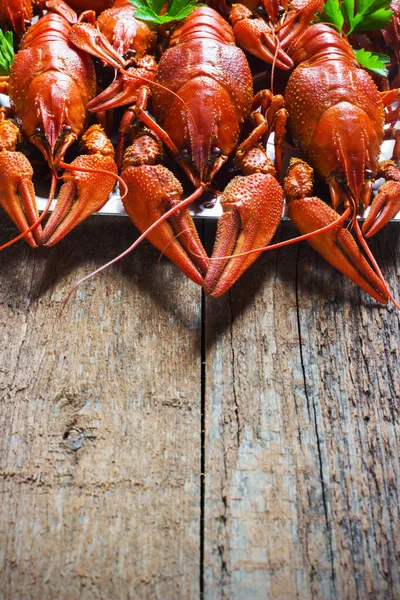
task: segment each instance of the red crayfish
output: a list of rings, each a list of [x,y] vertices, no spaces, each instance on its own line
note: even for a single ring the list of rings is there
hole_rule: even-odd
[[[294,68],[285,91],[285,107],[289,114],[288,124],[292,137],[304,156],[328,184],[334,209],[343,203],[359,243],[371,264],[365,258],[349,231],[342,224],[321,235],[311,237],[309,242],[333,265],[379,301],[387,302],[389,294],[380,271],[367,246],[358,225],[356,216],[360,208],[370,206],[374,180],[383,176],[386,180],[374,201],[363,227],[363,233],[367,236],[374,234],[400,210],[400,171],[393,161],[379,162],[380,148],[385,137],[397,136],[393,128],[400,115],[398,109],[387,110],[399,97],[399,90],[379,92],[370,75],[359,66],[347,40],[330,27],[322,24],[310,25],[315,13],[322,10],[322,0],[293,0],[287,11],[281,12],[276,2],[264,2],[266,20],[260,18],[244,5],[234,5],[230,15],[236,37],[247,50],[258,57],[283,69]],[[307,197],[312,189],[312,169],[299,160],[291,162],[284,189],[290,216],[302,234],[308,234],[335,223],[340,216],[317,198]],[[396,27],[397,21],[393,19],[390,33]],[[388,131],[384,130],[385,121],[390,127]]]
[[[172,33],[168,49],[162,56],[151,81],[120,73],[118,82],[87,105],[92,110],[105,110],[124,104],[134,104],[131,110],[132,118],[138,117],[150,130],[142,134],[125,157],[125,168],[122,176],[128,187],[128,194],[124,202],[127,211],[141,232],[152,226],[147,238],[168,256],[190,277],[213,295],[223,294],[259,254],[236,258],[235,254],[268,244],[279,223],[283,206],[283,195],[272,164],[259,146],[285,115],[280,113],[281,102],[274,100],[269,92],[262,92],[253,97],[251,73],[243,52],[235,46],[231,27],[211,8],[198,8]],[[214,177],[231,156],[245,175],[234,179],[219,198],[225,214],[220,219],[211,265],[199,239],[191,217],[181,203],[182,187],[169,170],[155,163],[159,158],[159,143],[154,135],[166,145],[175,162],[180,165],[197,189],[185,203],[213,185]],[[175,213],[168,221],[155,228],[154,222],[170,209]],[[150,96],[155,119],[145,112]],[[233,250],[233,258],[221,258]],[[251,123],[250,133],[244,129]]]
[[[27,159],[14,149],[20,135],[13,124],[6,121],[2,123],[2,137],[0,159],[2,166],[2,194],[0,202],[23,233],[28,227],[34,231],[24,236],[33,247],[40,243],[51,245],[57,242],[82,220],[105,204],[114,186],[117,174],[113,147],[99,126],[95,125],[86,131],[88,113],[85,106],[96,91],[95,73],[90,57],[78,50],[69,42],[68,35],[72,25],[63,15],[68,8],[58,1],[62,14],[49,12],[30,28],[13,63],[7,86],[13,112],[24,136],[39,148],[53,171],[53,190],[55,185],[56,170],[61,167],[67,170],[56,207],[51,218],[42,232],[38,219],[35,195],[31,181],[32,170]],[[80,137],[89,155],[76,158],[70,166],[63,162],[66,151]]]
[[[284,184],[291,217],[302,234],[335,266],[382,303],[391,296],[355,219],[360,206],[369,206],[374,179],[383,175],[387,180],[374,201],[363,230],[365,235],[372,235],[400,209],[400,173],[394,162],[379,163],[379,150],[384,137],[396,136],[394,126],[399,110],[392,105],[399,97],[398,90],[379,92],[368,74],[358,67],[348,42],[325,25],[310,25],[315,12],[322,9],[322,0],[295,0],[282,8],[275,0],[262,2],[267,21],[255,17],[256,1],[224,8],[230,16],[236,37],[248,51],[282,69],[294,68],[284,98],[264,90],[253,96],[251,73],[243,52],[236,46],[231,27],[211,8],[198,8],[170,33],[168,47],[157,64],[151,55],[155,45],[155,32],[137,20],[129,0],[116,0],[95,22],[90,3],[78,3],[83,14],[79,21],[64,3],[48,0],[44,5],[59,14],[48,16],[47,29],[60,38],[60,56],[54,45],[47,59],[48,66],[35,67],[35,44],[47,43],[46,35],[33,26],[24,39],[22,54],[31,47],[32,57],[17,60],[10,79],[10,96],[24,134],[40,147],[51,167],[64,166],[65,149],[86,130],[87,109],[101,113],[117,106],[130,105],[120,125],[118,164],[122,162],[124,136],[131,135],[132,145],[125,154],[123,178],[129,189],[124,206],[142,234],[174,261],[190,277],[215,297],[225,292],[270,242],[281,217],[283,199],[280,184],[283,138],[288,110],[291,135],[305,157],[328,183],[334,210],[343,202],[346,209],[341,217],[318,198],[309,197],[312,187],[312,169],[301,160],[292,161]],[[214,192],[223,208],[212,258],[206,255],[186,206],[206,190]],[[117,70],[115,82],[94,99],[94,78],[88,75],[93,67],[68,75],[59,67],[61,53],[67,56],[74,44],[79,57],[85,56],[77,48],[85,50]],[[34,233],[26,235],[29,243],[53,242],[53,230],[69,209],[57,209],[43,232],[34,226],[36,213],[30,200],[25,223],[20,212],[14,217],[22,231],[29,224]],[[165,148],[196,189],[184,202],[182,186],[170,170],[160,164]],[[228,161],[244,174],[234,179],[220,195],[215,177]],[[20,83],[35,95],[36,122],[19,96]],[[262,148],[272,131],[275,135],[275,169]],[[55,70],[63,98],[47,82]],[[342,223],[349,216],[359,244]],[[385,38],[395,35],[398,20],[393,19]],[[75,81],[81,81],[84,99],[73,89]],[[22,72],[32,65],[33,75]],[[116,172],[107,162],[106,170]],[[384,130],[385,120],[391,129]]]

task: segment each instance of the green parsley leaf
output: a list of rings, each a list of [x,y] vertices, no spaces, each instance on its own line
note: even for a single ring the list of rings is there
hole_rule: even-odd
[[[345,21],[351,26],[352,23],[354,18],[354,11],[355,7],[354,4],[354,0],[343,0],[342,5],[342,11]]]
[[[385,65],[390,62],[390,57],[384,54],[373,53],[365,50],[364,48],[357,50],[353,50],[360,65],[369,70],[379,75],[386,76],[387,72]]]
[[[393,13],[388,8],[392,0],[357,0],[357,12],[355,12],[355,0],[326,0],[322,13],[317,14],[317,20],[330,23],[337,29],[347,31],[346,37],[350,35],[353,31],[369,31],[382,29],[390,19]],[[385,55],[369,52],[363,49],[359,50],[353,50],[360,65],[369,70],[381,75],[386,76],[387,72],[385,65],[391,60]]]
[[[344,19],[339,0],[327,0],[327,1],[323,8],[323,15],[319,15],[320,20],[330,23],[337,26],[339,31],[342,29],[344,23]]]
[[[355,0],[327,0],[323,8],[322,14],[317,15],[319,20],[328,22],[336,26],[336,28],[347,30],[346,37],[354,31],[369,31],[382,29],[390,19],[393,13],[389,8],[391,0],[357,0],[357,13],[356,11]]]
[[[382,29],[390,19],[393,13],[389,10],[384,9],[380,9],[369,14],[362,15],[359,19],[357,19],[358,15],[355,17],[352,28],[349,32],[350,33],[353,31],[368,31],[373,30]]]
[[[205,5],[199,3],[195,0],[168,0],[167,9],[166,13],[162,15],[159,15],[165,3],[165,0],[130,0],[130,2],[136,9],[135,16],[141,20],[157,24],[162,24],[185,19],[196,7]]]
[[[373,13],[381,9],[387,9],[391,3],[386,0],[359,0],[357,5],[359,13],[363,15],[368,15]]]
[[[0,28],[0,76],[4,76],[9,74],[11,65],[14,59],[13,39],[13,35],[11,31],[7,31],[3,33]]]

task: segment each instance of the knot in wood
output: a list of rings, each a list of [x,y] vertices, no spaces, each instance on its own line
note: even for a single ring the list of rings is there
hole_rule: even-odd
[[[69,451],[77,452],[84,444],[87,438],[85,430],[81,428],[74,426],[70,426],[72,427],[67,428],[63,435],[64,444]]]

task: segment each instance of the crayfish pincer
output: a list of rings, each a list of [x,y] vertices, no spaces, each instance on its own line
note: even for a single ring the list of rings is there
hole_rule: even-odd
[[[281,98],[275,98],[267,91],[260,92],[253,98],[252,77],[245,55],[235,44],[231,28],[218,13],[208,7],[198,7],[172,32],[168,48],[158,63],[153,81],[145,81],[138,91],[135,79],[131,98],[126,72],[121,68],[116,81],[126,82],[128,89],[124,95],[119,87],[115,95],[107,91],[89,103],[89,110],[100,111],[132,103],[131,114],[139,119],[167,148],[172,158],[183,170],[196,189],[194,195],[199,196],[204,189],[212,189],[215,176],[230,157],[244,174],[222,194],[222,204],[226,213],[220,221],[212,261],[214,266],[209,268],[207,256],[194,232],[194,227],[180,200],[182,191],[179,182],[167,174],[161,165],[134,166],[129,163],[122,176],[129,188],[124,206],[142,233],[152,223],[151,243],[170,256],[187,275],[204,286],[208,293],[219,295],[228,289],[240,275],[257,257],[257,251],[250,256],[234,258],[244,249],[250,250],[265,246],[269,243],[279,223],[283,207],[283,192],[275,177],[275,170],[260,145],[278,125],[281,132],[287,115]],[[280,172],[282,137],[279,133],[275,138],[277,160],[276,167]],[[172,215],[170,208],[177,213],[168,226],[153,228],[164,220],[163,213]],[[146,110],[151,96],[154,119]],[[224,257],[228,248],[234,252],[232,258]]]
[[[25,155],[16,151],[17,144],[21,137],[19,128],[2,114],[0,121],[0,172],[8,175],[0,177],[0,205],[14,222],[20,231],[24,232],[37,222],[39,217],[36,202],[35,192],[32,181],[33,171],[31,164]],[[25,235],[26,242],[34,248],[41,242],[41,229],[40,225]]]

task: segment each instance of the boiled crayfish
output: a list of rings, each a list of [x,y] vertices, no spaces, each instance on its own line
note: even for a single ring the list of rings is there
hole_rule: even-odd
[[[69,174],[63,177],[68,181],[62,188],[56,208],[42,233],[38,225],[26,239],[32,246],[42,242],[51,245],[57,242],[84,218],[104,205],[115,184],[117,168],[113,159],[114,149],[98,126],[91,126],[82,140],[89,156],[77,158],[71,166],[63,162],[67,149],[85,133],[88,115],[86,105],[96,90],[95,72],[90,57],[76,49],[69,41],[68,36],[72,24],[63,16],[68,8],[57,2],[62,10],[60,14],[49,12],[29,29],[12,66],[7,86],[14,115],[24,136],[39,148],[53,172],[53,184],[56,177],[56,170],[60,167],[67,169]],[[33,187],[29,182],[33,171],[26,166],[21,168],[21,154],[13,151],[19,134],[13,133],[13,144],[4,147],[1,155],[3,186],[2,205],[23,233],[29,224],[31,230],[39,219]],[[3,124],[4,137],[12,128]]]
[[[258,57],[283,69],[294,69],[286,87],[285,106],[289,115],[288,123],[292,137],[304,156],[329,185],[332,203],[335,209],[343,202],[359,242],[370,259],[371,266],[365,259],[355,241],[348,232],[342,236],[343,224],[322,235],[310,238],[309,242],[333,265],[382,303],[387,301],[389,294],[378,268],[366,245],[357,223],[356,216],[360,208],[368,207],[371,201],[373,182],[383,175],[387,180],[375,199],[363,228],[364,236],[372,235],[400,210],[400,172],[394,162],[380,164],[379,159],[381,145],[385,136],[393,134],[393,124],[399,119],[398,109],[387,110],[399,97],[399,90],[379,92],[370,75],[360,68],[348,41],[329,26],[311,23],[315,13],[322,10],[322,0],[293,0],[286,12],[280,13],[275,2],[264,2],[267,20],[258,18],[250,9],[242,5],[234,5],[230,15],[236,37],[246,49]],[[312,187],[312,169],[296,160],[290,167],[284,193],[289,204],[289,214],[302,234],[307,234],[334,223],[340,216],[319,199],[308,197]],[[388,133],[384,129],[385,122],[392,126]]]
[[[140,135],[138,145],[126,157],[123,178],[129,188],[124,203],[127,211],[138,228],[143,231],[152,226],[149,239],[168,256],[190,277],[213,295],[223,294],[256,258],[257,253],[241,258],[234,258],[236,253],[268,244],[279,223],[283,206],[282,190],[274,175],[275,171],[259,144],[286,114],[280,112],[280,105],[266,92],[253,97],[250,69],[242,51],[235,46],[231,28],[214,10],[205,7],[196,9],[172,34],[168,49],[161,58],[152,80],[144,81],[138,91],[134,73],[130,81],[123,72],[118,77],[124,79],[114,95],[108,90],[87,105],[92,110],[105,110],[133,102],[132,114],[142,121],[151,132]],[[174,176],[162,166],[153,164],[158,158],[155,139],[154,152],[145,152],[145,158],[138,158],[137,147],[151,145],[150,138],[155,135],[166,145],[174,160],[180,165],[196,188],[195,197],[212,185],[215,176],[231,156],[246,175],[234,180],[219,198],[225,214],[220,219],[211,266],[198,238],[191,218],[181,203],[182,188]],[[177,212],[171,221],[154,229],[154,222],[174,206]],[[147,114],[146,109],[150,95],[155,119]],[[245,128],[251,122],[250,134],[245,135]],[[221,258],[233,250],[233,258]]]

